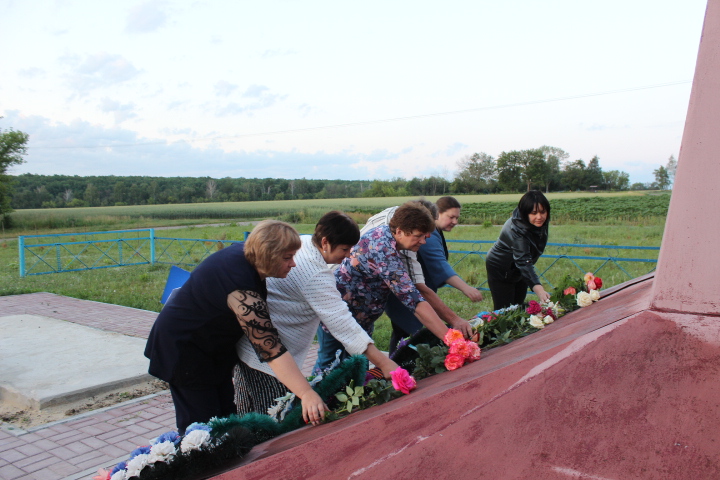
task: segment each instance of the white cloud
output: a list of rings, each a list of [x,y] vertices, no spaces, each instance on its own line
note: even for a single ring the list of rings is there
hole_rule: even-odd
[[[125,31],[132,33],[146,33],[153,32],[164,26],[167,20],[167,14],[161,8],[165,2],[159,2],[151,1],[136,6],[130,9],[127,17]]]
[[[77,57],[65,57],[64,62],[70,65],[73,71],[68,77],[69,87],[81,96],[87,95],[90,91],[123,83],[137,76],[140,72],[127,59],[120,55],[103,52],[99,52],[87,56],[79,63]]]

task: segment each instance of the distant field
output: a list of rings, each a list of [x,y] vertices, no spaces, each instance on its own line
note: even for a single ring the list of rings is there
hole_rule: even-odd
[[[159,300],[168,274],[169,265],[144,265],[75,272],[19,277],[17,239],[0,240],[0,296],[37,292],[45,292],[154,311],[159,311],[161,307]],[[550,243],[593,244],[611,246],[660,246],[665,221],[658,220],[655,225],[639,225],[628,222],[620,226],[611,226],[595,222],[554,225],[550,227]],[[163,237],[202,239],[211,244],[210,240],[242,240],[245,230],[251,230],[252,226],[237,226],[233,225],[218,227],[189,227],[162,231]],[[444,287],[439,293],[446,303],[463,317],[468,318],[483,310],[492,309],[488,294],[483,302],[474,304],[454,289]],[[461,226],[446,236],[447,240],[481,240],[494,241],[499,234],[500,226]],[[456,267],[457,272],[471,285],[482,285],[486,278],[483,261],[477,255],[463,260]],[[607,254],[607,248],[580,248],[548,247],[545,253],[593,256]],[[609,265],[599,272],[608,287],[625,281],[628,277],[616,267]],[[385,316],[376,324],[375,339],[379,346],[385,348],[389,338],[389,324]],[[552,283],[568,273],[581,274],[576,268],[566,261],[554,267],[548,277]],[[654,267],[653,263],[623,264],[632,276],[644,275]],[[657,251],[621,251],[613,251],[614,256],[629,256],[639,258],[657,258]],[[597,261],[577,261],[583,269],[594,270],[602,264]],[[306,223],[294,225],[300,233],[311,233],[315,225]],[[537,267],[543,271],[553,260],[541,259]],[[450,250],[470,248],[449,242]],[[451,263],[462,259],[462,254],[451,254]],[[478,249],[486,252],[490,244],[479,244]]]
[[[3,233],[4,237],[53,231],[75,232],[114,229],[126,229],[159,226],[201,224],[277,218],[293,223],[313,223],[325,212],[334,208],[351,212],[359,223],[363,223],[370,215],[390,206],[394,206],[417,197],[377,197],[368,198],[296,200],[253,202],[203,203],[193,204],[155,205],[18,210],[10,215],[10,227]],[[499,195],[468,195],[456,196],[461,203],[467,206],[461,220],[465,223],[482,223],[488,220],[494,223],[501,223],[521,195],[517,194]],[[609,202],[618,205],[632,199],[665,198],[667,195],[650,196],[645,192],[630,192],[596,193],[579,192],[575,193],[548,193],[551,202],[573,200],[584,202],[589,216],[604,217],[605,213],[598,203]],[[439,197],[427,197],[433,201]],[[496,206],[489,209],[489,204]]]

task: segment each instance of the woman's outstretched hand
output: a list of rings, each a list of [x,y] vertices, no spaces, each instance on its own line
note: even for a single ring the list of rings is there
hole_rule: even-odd
[[[327,406],[316,392],[311,388],[300,395],[298,395],[301,399],[303,418],[304,421],[315,426],[319,424],[324,420],[325,412],[329,411]]]

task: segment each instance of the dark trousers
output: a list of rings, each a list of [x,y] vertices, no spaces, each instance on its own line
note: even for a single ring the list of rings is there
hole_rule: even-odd
[[[213,417],[225,417],[236,412],[236,407],[234,403],[234,387],[229,373],[227,381],[215,386],[211,386],[201,389],[192,389],[176,386],[170,383],[170,389],[176,413],[176,422],[179,434],[184,435],[186,427],[195,422],[206,422]]]
[[[521,276],[519,279],[505,279],[503,273],[496,270],[486,264],[486,269],[488,277],[488,283],[493,301],[493,309],[496,310],[518,304],[524,303],[528,290],[527,285]]]
[[[389,346],[389,354],[393,355],[400,340],[414,334],[424,326],[415,315],[394,295],[390,295],[386,305],[385,312],[391,320],[392,330]]]

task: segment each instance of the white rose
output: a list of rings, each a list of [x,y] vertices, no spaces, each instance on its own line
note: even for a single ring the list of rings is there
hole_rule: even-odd
[[[540,329],[544,328],[544,324],[542,319],[536,315],[532,315],[529,319],[529,322],[531,326],[535,328]]]
[[[126,480],[126,470],[122,469],[123,470],[119,470],[111,476],[110,480]]]
[[[545,324],[549,324],[553,322],[554,320],[552,316],[548,315],[543,318],[544,325]]]
[[[148,465],[149,455],[147,454],[139,454],[127,463],[127,477],[139,476],[144,467]]]
[[[170,441],[159,443],[152,446],[149,456],[148,462],[151,463],[162,462],[166,462],[172,458],[176,454],[176,449],[174,443]]]
[[[577,304],[581,307],[585,307],[591,305],[593,302],[591,296],[586,292],[581,292],[577,294]]]
[[[210,437],[210,433],[204,430],[193,430],[182,439],[181,446],[181,450],[184,454],[192,450],[196,450],[201,448],[209,443]]]
[[[596,302],[597,301],[600,299],[600,294],[598,290],[592,290],[589,294],[592,301]]]

